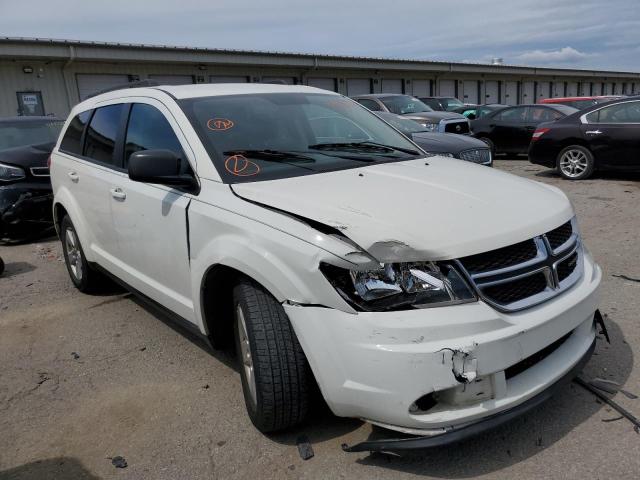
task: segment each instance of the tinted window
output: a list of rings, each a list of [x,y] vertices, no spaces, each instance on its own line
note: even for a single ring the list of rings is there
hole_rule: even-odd
[[[380,98],[381,102],[387,107],[390,112],[398,114],[407,114],[433,111],[431,108],[416,98],[406,95],[398,95],[394,96],[384,97]]]
[[[381,107],[378,104],[378,103],[372,100],[368,99],[358,99],[357,101],[362,105],[372,111],[381,111]]]
[[[178,156],[184,160],[183,164],[186,168],[189,165],[187,159],[183,152],[181,145],[171,126],[163,114],[156,108],[150,105],[144,104],[134,104],[131,110],[128,125],[125,143],[125,168],[132,153],[143,150],[162,149],[171,150]]]
[[[640,102],[627,102],[606,107],[605,107],[598,111],[592,113],[587,116],[587,120],[590,122],[605,123],[640,123]]]
[[[557,111],[550,109],[542,107],[531,107],[528,109],[527,120],[528,121],[541,123],[542,122],[554,121],[560,119],[564,115]]]
[[[421,101],[431,108],[435,110],[442,110],[443,107],[442,107],[440,103],[437,99],[429,98],[421,98]]]
[[[4,122],[0,122],[0,150],[30,145],[34,145],[46,143],[53,143],[56,141],[63,123],[57,120],[47,121],[29,121]]]
[[[497,120],[515,122],[521,122],[525,120],[526,108],[511,108],[500,111],[493,117]]]
[[[61,150],[71,154],[82,155],[82,146],[81,141],[83,132],[87,122],[89,120],[92,110],[89,110],[76,115],[70,123],[61,142],[60,149]]]
[[[88,157],[97,161],[120,166],[120,162],[114,161],[114,152],[117,132],[119,127],[124,104],[117,104],[96,109],[87,130],[84,151],[84,156]]]

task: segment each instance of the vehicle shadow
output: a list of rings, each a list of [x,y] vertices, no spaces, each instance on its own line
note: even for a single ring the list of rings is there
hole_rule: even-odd
[[[0,470],[0,480],[40,480],[45,479],[68,480],[99,480],[100,478],[86,469],[78,459],[67,457],[57,457],[48,459],[35,461],[16,467],[5,470]]]
[[[48,228],[43,231],[39,231],[25,237],[22,237],[18,239],[14,239],[6,238],[0,239],[0,245],[8,247],[15,246],[23,245],[35,242],[39,242],[58,239],[54,227],[53,227]]]
[[[406,473],[421,474],[445,478],[469,478],[501,470],[535,455],[572,432],[577,426],[600,411],[604,405],[592,395],[573,382],[563,388],[545,404],[505,425],[458,444],[421,451],[402,453],[400,457],[374,453],[355,461],[363,465],[394,470]],[[614,321],[608,320],[607,324],[613,347],[609,347],[603,339],[599,338],[595,353],[583,371],[583,375],[588,378],[600,376],[621,384],[625,383],[633,368],[633,352],[624,339],[622,331]],[[394,438],[394,434],[374,427],[370,439]],[[610,412],[605,418],[617,416],[615,412]]]
[[[621,181],[640,182],[640,173],[636,172],[603,171],[596,171],[593,176],[585,181],[594,180]],[[547,169],[535,173],[535,177],[550,178],[561,178],[559,174],[553,169]]]
[[[30,272],[35,270],[36,268],[33,264],[26,262],[11,262],[5,264],[5,269],[2,274],[2,278],[7,278],[19,275]]]

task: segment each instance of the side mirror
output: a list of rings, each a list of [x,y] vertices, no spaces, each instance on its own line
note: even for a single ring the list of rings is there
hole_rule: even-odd
[[[193,175],[189,174],[180,174],[182,162],[186,161],[177,156],[173,151],[167,150],[159,149],[157,150],[144,150],[133,153],[129,158],[128,165],[128,175],[131,180],[139,182],[160,184],[174,187],[193,188],[197,188],[197,183]]]

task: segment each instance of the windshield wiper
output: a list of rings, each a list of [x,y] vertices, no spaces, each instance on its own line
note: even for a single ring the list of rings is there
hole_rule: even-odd
[[[410,149],[388,145],[371,141],[364,141],[360,142],[329,143],[323,143],[311,145],[308,147],[309,149],[324,150],[366,150],[364,151],[382,150],[390,152],[397,151],[413,155],[419,155],[418,151]]]
[[[223,152],[225,156],[234,155],[240,155],[248,157],[268,161],[275,162],[288,163],[288,161],[294,161],[306,163],[313,163],[317,161],[310,156],[304,155],[294,151],[265,149],[261,150],[235,150]]]

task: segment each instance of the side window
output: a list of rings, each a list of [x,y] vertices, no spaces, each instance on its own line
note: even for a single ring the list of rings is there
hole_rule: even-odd
[[[165,117],[163,113],[153,106],[146,104],[137,103],[132,106],[129,118],[124,149],[124,166],[127,167],[129,158],[132,153],[143,150],[152,150],[159,149],[170,150],[183,160],[182,165],[183,174],[189,169],[187,158],[173,129]]]
[[[587,123],[599,123],[600,110],[596,110],[586,115],[586,119]]]
[[[368,99],[357,99],[358,103],[359,103],[367,108],[372,111],[380,111],[382,110],[378,103],[372,100]]]
[[[551,109],[542,107],[528,107],[527,121],[532,122],[543,122],[554,121],[562,117],[560,113]]]
[[[609,106],[598,111],[599,114],[598,123],[640,123],[640,102],[627,102]],[[590,123],[591,121],[588,115],[587,119]]]
[[[85,136],[84,156],[88,157],[99,162],[120,167],[120,162],[114,158],[114,153],[117,134],[122,116],[124,104],[117,104],[104,107],[97,108],[91,120]]]
[[[64,134],[60,147],[60,150],[71,154],[82,155],[82,143],[81,145],[82,135],[87,122],[91,116],[92,110],[91,110],[80,113],[73,118]]]
[[[510,108],[501,111],[497,114],[496,114],[494,118],[501,121],[520,122],[524,121],[526,109],[524,108]]]

